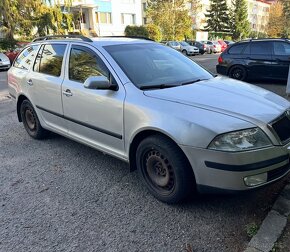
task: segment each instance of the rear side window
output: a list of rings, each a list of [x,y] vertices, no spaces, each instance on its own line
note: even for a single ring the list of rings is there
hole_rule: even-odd
[[[28,70],[32,63],[33,63],[35,55],[36,55],[38,47],[37,45],[32,45],[34,46],[30,46],[23,50],[20,54],[16,59],[14,63],[14,65],[15,67],[23,69]]]
[[[290,55],[290,45],[289,43],[281,42],[274,42],[274,54],[277,55]]]
[[[62,44],[45,44],[47,45],[42,45],[42,46],[37,56],[34,66],[34,71],[54,76],[59,77],[61,74],[62,63],[66,47],[66,45]]]
[[[69,66],[69,79],[72,80],[84,83],[86,79],[91,76],[105,76],[109,79],[109,71],[99,56],[94,52],[88,48],[81,46],[73,46],[70,53]]]
[[[251,45],[251,54],[262,55],[271,55],[272,51],[272,43],[270,42],[252,42]]]
[[[247,44],[237,44],[239,45],[234,45],[229,49],[228,53],[231,54],[242,54],[243,51],[246,45]]]

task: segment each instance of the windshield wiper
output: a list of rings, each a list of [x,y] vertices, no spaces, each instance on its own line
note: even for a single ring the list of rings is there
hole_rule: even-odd
[[[181,85],[186,85],[195,83],[201,81],[206,80],[208,79],[196,79],[194,80],[193,80],[181,83]]]
[[[175,87],[178,85],[174,85],[170,84],[172,85],[166,84],[157,84],[155,85],[141,86],[140,88],[141,90],[154,89],[161,89],[166,88]]]

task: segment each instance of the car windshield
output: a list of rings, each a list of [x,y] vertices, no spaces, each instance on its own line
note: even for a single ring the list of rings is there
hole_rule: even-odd
[[[151,86],[162,85],[162,88],[170,86],[175,86],[192,81],[208,79],[213,78],[213,75],[208,72],[197,64],[177,51],[162,45],[154,43],[138,43],[133,44],[129,44],[105,46],[105,49],[112,57],[126,74],[134,85],[141,89]]]
[[[177,42],[170,42],[168,43],[172,46],[178,46],[180,44]]]
[[[186,42],[181,42],[179,43],[183,46],[188,46],[190,45]]]

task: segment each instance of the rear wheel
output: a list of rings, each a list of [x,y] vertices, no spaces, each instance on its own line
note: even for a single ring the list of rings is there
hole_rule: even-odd
[[[234,66],[230,69],[229,74],[229,75],[231,78],[243,81],[246,80],[247,76],[247,74],[246,69],[242,66]]]
[[[39,120],[35,111],[30,101],[26,100],[24,100],[21,105],[20,110],[20,112],[23,124],[26,130],[30,136],[36,139],[42,139],[48,136],[49,131],[45,130],[40,124]]]
[[[150,192],[152,194],[161,201],[168,203],[176,203],[186,199],[189,194],[192,193],[195,183],[193,172],[184,155],[180,149],[170,140],[162,136],[151,136],[143,140],[137,148],[136,158],[137,168],[140,176]]]

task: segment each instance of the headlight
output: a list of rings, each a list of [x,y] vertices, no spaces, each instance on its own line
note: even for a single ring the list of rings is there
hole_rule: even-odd
[[[257,128],[252,128],[250,129],[243,130],[232,132],[226,133],[218,136],[209,144],[208,148],[211,149],[225,151],[231,151],[231,152],[247,150],[260,148],[270,146],[271,144],[270,140],[269,139],[261,129]]]

